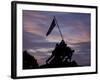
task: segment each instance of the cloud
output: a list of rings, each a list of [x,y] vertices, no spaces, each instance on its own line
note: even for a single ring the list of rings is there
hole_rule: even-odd
[[[49,28],[53,18],[53,16],[57,16],[56,17],[58,24],[60,27],[65,40],[68,41],[75,43],[77,42],[81,42],[85,41],[85,42],[90,40],[90,14],[80,13],[70,13],[56,12],[52,12],[38,11],[24,10],[23,13],[23,22],[24,26],[23,26],[25,31],[28,32],[33,33],[34,35],[34,33],[42,36],[46,36],[45,35],[48,30],[48,28]],[[51,42],[49,41],[54,42],[52,41],[56,42],[54,41],[59,42],[57,41],[61,40],[57,26],[56,26],[52,32],[51,35],[53,35],[48,37],[50,38],[47,38],[48,41]]]
[[[72,44],[74,45],[73,49],[74,47],[75,52],[73,56],[73,60],[76,60],[79,65],[88,66],[92,65],[91,64],[91,43],[89,42],[83,42],[79,43]]]
[[[41,42],[47,42],[44,37],[37,34],[30,33],[28,32],[24,32],[23,35],[23,49],[29,49],[34,47],[35,45],[36,47],[36,41],[38,43],[39,42],[43,43]]]
[[[82,42],[78,43],[70,43],[69,47],[71,45],[72,48],[76,50],[75,53],[78,54],[83,53],[81,54],[88,53],[90,54],[91,44],[91,42]]]
[[[83,42],[79,43],[74,43],[70,45],[73,45],[73,47],[70,47],[75,50],[75,54],[74,52],[73,57],[72,59],[76,61],[79,65],[88,66],[90,65],[90,54],[91,56],[90,49],[90,42]],[[38,60],[40,64],[45,64],[45,62],[48,58],[49,57],[51,56],[52,52],[53,51],[55,46],[52,46],[52,48],[47,47],[43,48],[43,47],[35,49],[30,49],[28,50],[31,55],[35,56],[37,60]],[[42,63],[40,63],[41,61],[42,59]]]

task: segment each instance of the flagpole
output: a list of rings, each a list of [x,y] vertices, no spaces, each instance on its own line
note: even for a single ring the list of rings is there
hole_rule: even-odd
[[[63,37],[62,33],[61,32],[60,28],[56,19],[54,15],[54,18],[56,22],[57,26],[61,36],[62,40],[64,40]]]

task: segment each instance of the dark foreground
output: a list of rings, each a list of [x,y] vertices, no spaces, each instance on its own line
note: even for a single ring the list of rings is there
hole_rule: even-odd
[[[46,60],[46,64],[45,64],[41,66],[39,66],[39,63],[38,65],[37,60],[26,51],[23,51],[23,69],[28,69],[43,68],[52,68],[67,67],[75,67],[79,66],[74,59],[72,62],[72,58],[74,51],[75,50],[72,50],[69,46],[68,48],[67,43],[66,45],[63,39],[59,44],[56,44],[55,48],[52,52],[52,55]]]

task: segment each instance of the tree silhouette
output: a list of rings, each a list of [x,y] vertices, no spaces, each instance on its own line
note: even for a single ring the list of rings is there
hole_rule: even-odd
[[[30,54],[26,51],[23,51],[23,69],[29,69],[38,68],[39,67],[37,61],[33,56],[29,55]]]

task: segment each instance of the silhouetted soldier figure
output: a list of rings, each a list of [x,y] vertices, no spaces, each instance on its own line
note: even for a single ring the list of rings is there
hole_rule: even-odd
[[[68,61],[69,62],[71,62],[72,57],[74,50],[73,50],[69,47],[67,46],[65,51],[65,55],[64,59]]]
[[[63,53],[62,51],[64,50],[62,50],[63,48],[62,44],[63,46],[63,42],[62,40],[60,44],[56,44],[56,46],[54,50],[53,52],[52,50],[52,55],[50,57],[46,62],[48,65],[48,63],[51,64],[56,64],[61,63],[62,59],[61,61],[62,52]],[[61,48],[61,46],[62,46],[62,47]]]
[[[54,64],[59,63],[60,60],[61,62],[60,57],[60,53],[59,55],[60,49],[59,44],[56,44],[56,46],[54,50],[53,52],[52,50],[52,55],[50,56],[46,62],[48,64]]]
[[[65,59],[69,62],[71,62],[71,60],[74,50],[73,50],[69,47],[67,45],[64,41],[63,39],[60,44],[60,48],[62,55],[61,55],[63,62]]]
[[[48,60],[45,62],[48,64],[60,64],[64,62],[64,61],[71,62],[71,60],[74,50],[72,50],[69,46],[68,48],[67,43],[66,45],[63,39],[60,43],[61,44],[56,44],[56,46],[53,52],[52,53],[52,54]]]

